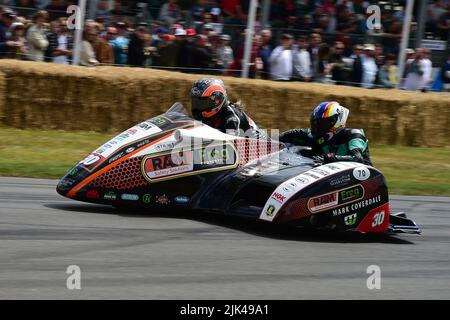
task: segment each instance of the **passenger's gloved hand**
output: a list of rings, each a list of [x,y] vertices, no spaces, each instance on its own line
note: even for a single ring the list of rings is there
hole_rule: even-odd
[[[314,164],[318,165],[322,165],[324,162],[324,157],[322,156],[315,155],[317,156],[313,156],[312,159],[314,160]]]
[[[329,163],[334,162],[336,161],[335,157],[333,153],[326,153],[325,155],[324,153],[323,159],[323,163]]]

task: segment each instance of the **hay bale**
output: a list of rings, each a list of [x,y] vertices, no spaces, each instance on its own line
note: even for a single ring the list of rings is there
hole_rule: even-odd
[[[0,122],[6,125],[22,128],[39,128],[77,130],[94,130],[102,132],[117,133],[144,119],[163,113],[177,100],[189,107],[189,92],[193,82],[203,76],[158,70],[137,68],[100,67],[90,68],[10,60],[0,60]],[[450,94],[420,93],[381,89],[369,90],[360,88],[309,83],[285,82],[276,82],[225,77],[220,77],[226,84],[231,100],[242,100],[248,114],[262,127],[284,130],[295,127],[307,127],[312,108],[323,100],[337,100],[350,109],[349,126],[363,128],[372,143],[396,144],[415,146],[450,146]]]

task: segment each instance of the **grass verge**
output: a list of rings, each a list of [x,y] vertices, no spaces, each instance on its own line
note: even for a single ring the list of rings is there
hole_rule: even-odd
[[[49,178],[60,178],[78,161],[109,139],[111,135],[92,132],[70,132],[58,130],[27,129],[23,130],[6,127],[0,127],[0,175],[5,176]],[[440,195],[450,196],[450,148],[421,148],[398,146],[370,145],[373,163],[386,175],[391,194],[418,195]]]

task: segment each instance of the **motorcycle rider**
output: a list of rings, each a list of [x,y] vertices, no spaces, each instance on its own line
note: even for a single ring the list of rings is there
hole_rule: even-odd
[[[311,157],[322,163],[329,163],[337,161],[350,161],[363,163],[368,165],[372,165],[369,152],[368,141],[362,129],[352,129],[346,127],[346,122],[350,111],[335,101],[327,101],[319,104],[313,111],[310,119],[311,125],[311,129],[293,129],[285,132],[280,135],[280,142],[289,143],[299,146],[307,146],[312,148],[308,151],[303,150],[302,154],[306,156]]]
[[[243,136],[255,138],[264,138],[265,136],[258,128],[254,121],[242,110],[238,104],[229,102],[223,81],[215,78],[201,78],[195,82],[191,90],[192,114],[194,118],[214,128],[226,133],[238,136]]]

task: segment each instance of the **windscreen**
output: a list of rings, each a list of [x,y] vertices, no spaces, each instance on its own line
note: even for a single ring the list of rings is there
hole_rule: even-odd
[[[165,114],[170,115],[174,115],[178,114],[184,116],[189,116],[189,114],[187,110],[183,105],[181,102],[175,102],[165,113]]]

